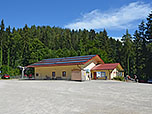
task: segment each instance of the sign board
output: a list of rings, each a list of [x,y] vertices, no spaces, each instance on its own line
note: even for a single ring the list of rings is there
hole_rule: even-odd
[[[88,69],[84,70],[87,72],[85,73],[90,73],[90,70]]]

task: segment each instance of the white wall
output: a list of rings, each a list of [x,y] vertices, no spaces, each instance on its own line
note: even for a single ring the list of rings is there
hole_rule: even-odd
[[[90,77],[91,79],[91,71],[90,70],[95,66],[97,65],[93,62],[92,62],[83,69],[85,70],[89,70],[90,72],[89,73],[85,73],[86,75],[85,76],[85,80],[89,80],[89,77]],[[88,74],[89,76],[88,78]]]
[[[82,70],[81,71],[81,79],[84,80],[88,80],[86,78],[87,76],[86,71]]]
[[[92,70],[91,69],[95,66],[96,66],[94,62],[91,63],[83,69],[87,70],[86,69]]]
[[[116,77],[117,73],[118,72],[116,68],[112,71],[111,75],[111,79],[114,79],[112,78]]]

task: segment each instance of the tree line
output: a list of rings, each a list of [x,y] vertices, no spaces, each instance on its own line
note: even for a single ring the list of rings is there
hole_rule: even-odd
[[[85,29],[81,30],[81,29],[77,30],[63,29],[58,27],[42,26],[36,26],[34,25],[29,28],[26,24],[23,28],[12,28],[9,26],[5,28],[4,20],[1,21],[0,28],[0,66],[2,73],[7,73],[11,75],[18,75],[20,72],[17,66],[25,66],[39,61],[43,59],[64,57],[79,56],[85,55],[98,54],[102,58],[105,63],[114,63],[116,62],[121,64],[124,69],[126,74],[133,76],[135,74],[139,76],[139,78],[144,79],[152,78],[151,72],[152,70],[152,60],[151,62],[152,54],[152,46],[151,42],[152,36],[152,13],[150,13],[147,18],[146,23],[143,20],[140,24],[138,30],[136,30],[133,36],[130,35],[127,29],[125,34],[122,36],[122,40],[120,41],[108,36],[108,35],[105,29],[103,31],[97,32],[93,29],[89,31]]]

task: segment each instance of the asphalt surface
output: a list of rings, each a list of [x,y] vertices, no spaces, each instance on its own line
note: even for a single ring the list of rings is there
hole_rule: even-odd
[[[42,81],[34,80],[0,80],[0,114],[152,114],[152,84],[131,83],[115,81],[94,80],[90,81],[81,82],[69,81],[57,80],[53,81],[49,80],[50,81],[44,80],[46,81],[40,80]]]

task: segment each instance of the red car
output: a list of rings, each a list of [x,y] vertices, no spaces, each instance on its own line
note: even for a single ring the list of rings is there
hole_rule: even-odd
[[[10,76],[7,74],[5,74],[0,78],[5,79],[10,79]]]

